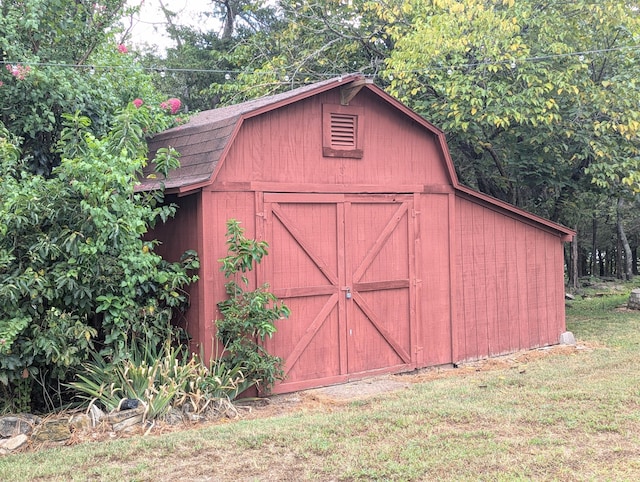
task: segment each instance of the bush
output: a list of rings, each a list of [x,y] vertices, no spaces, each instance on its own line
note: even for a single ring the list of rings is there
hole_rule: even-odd
[[[276,381],[283,379],[282,359],[267,352],[261,344],[267,337],[271,337],[276,331],[275,321],[290,316],[289,308],[281,302],[270,292],[266,284],[254,290],[245,290],[249,285],[249,279],[243,274],[249,271],[268,254],[268,246],[266,242],[253,240],[246,238],[239,222],[231,218],[227,223],[227,243],[229,255],[219,260],[222,265],[221,269],[229,281],[224,285],[229,298],[217,304],[224,318],[217,321],[217,335],[225,350],[225,357],[232,365],[243,364],[246,368],[247,388],[254,385],[262,392],[268,392]]]
[[[188,307],[188,297],[184,288],[198,278],[190,271],[199,267],[197,253],[188,251],[180,262],[170,263],[154,252],[157,242],[143,240],[142,236],[159,220],[165,220],[174,214],[175,206],[162,204],[162,192],[136,193],[134,189],[138,173],[146,162],[147,151],[145,137],[173,122],[161,109],[140,108],[130,104],[115,118],[109,136],[98,139],[89,130],[91,121],[79,115],[65,116],[67,125],[59,145],[62,161],[50,177],[34,174],[28,169],[28,159],[21,155],[19,141],[0,124],[0,297],[0,380],[5,411],[53,410],[50,390],[54,390],[96,350],[116,362],[124,356],[133,339],[144,339],[157,345],[181,335],[171,323],[172,316]],[[159,151],[157,164],[161,176],[179,164],[173,151]],[[38,384],[43,390],[42,394],[31,392]],[[57,404],[66,397],[62,393]]]

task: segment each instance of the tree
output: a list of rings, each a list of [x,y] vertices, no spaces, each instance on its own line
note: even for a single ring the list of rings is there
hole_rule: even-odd
[[[237,76],[224,83],[211,86],[211,91],[221,97],[223,103],[232,103],[285,90],[345,73],[360,72],[376,75],[384,65],[384,60],[391,46],[390,38],[387,32],[388,22],[371,6],[377,3],[366,0],[342,1],[306,0],[302,1],[280,0],[277,9],[277,21],[270,24],[270,28],[257,31],[239,43],[233,53],[238,59],[237,63],[242,67]]]
[[[266,23],[257,23],[247,36],[237,36],[226,52],[203,61],[201,65],[221,66],[220,74],[203,94],[227,104],[281,91],[297,85],[358,70],[374,77],[384,88],[447,132],[461,181],[491,195],[560,221],[569,216],[575,193],[590,190],[593,178],[599,183],[596,189],[617,178],[618,187],[639,190],[638,140],[640,95],[635,75],[639,55],[635,39],[639,31],[639,11],[622,0],[563,2],[496,0],[433,0],[386,1],[280,0]],[[213,2],[239,13],[244,6],[262,3]],[[224,69],[237,65],[241,72],[223,76]]]
[[[559,221],[570,215],[564,211],[576,190],[590,190],[585,169],[629,169],[637,174],[638,112],[629,106],[638,104],[640,97],[633,75],[637,59],[634,36],[638,31],[638,12],[623,1],[584,2],[490,1],[485,0],[424,2],[416,0],[404,3],[393,11],[397,19],[396,26],[390,33],[394,40],[394,48],[387,60],[390,91],[438,125],[447,132],[462,181],[494,196],[528,208]],[[635,173],[624,179],[632,185]]]
[[[166,31],[175,43],[175,47],[168,48],[165,53],[159,54],[152,49],[146,53],[145,61],[148,65],[152,65],[162,74],[155,77],[156,84],[160,90],[172,95],[179,93],[187,111],[213,109],[220,103],[220,97],[210,86],[228,83],[238,70],[242,70],[245,58],[238,54],[238,49],[255,35],[268,37],[273,27],[278,23],[272,3],[264,0],[212,0],[206,10],[201,11],[201,18],[215,17],[219,19],[222,26],[220,30],[203,31],[199,26],[180,25],[175,14],[161,3],[166,20]]]

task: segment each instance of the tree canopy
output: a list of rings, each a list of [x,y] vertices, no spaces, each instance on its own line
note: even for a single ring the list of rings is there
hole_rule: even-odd
[[[494,196],[538,211],[553,219],[567,222],[571,213],[568,205],[585,175],[599,173],[594,179],[603,187],[617,175],[620,183],[633,188],[638,170],[638,112],[634,107],[640,100],[633,73],[638,61],[638,14],[623,1],[589,2],[489,2],[478,0],[464,2],[440,1],[425,9],[425,2],[403,2],[403,19],[394,30],[395,48],[387,60],[390,90],[451,134],[450,145],[455,152],[462,180]]]

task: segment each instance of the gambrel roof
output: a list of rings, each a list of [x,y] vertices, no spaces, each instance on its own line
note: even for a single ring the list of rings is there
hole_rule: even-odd
[[[238,104],[202,112],[195,115],[185,124],[158,134],[149,143],[150,158],[161,147],[173,147],[180,152],[180,168],[170,172],[167,179],[161,180],[153,175],[154,170],[152,165],[147,166],[136,189],[140,191],[154,190],[164,185],[167,193],[187,194],[213,183],[218,172],[245,119],[266,113],[336,88],[342,89],[343,95],[353,96],[361,89],[367,89],[381,100],[410,118],[435,137],[443,156],[450,182],[457,195],[519,219],[545,228],[556,233],[564,240],[570,240],[576,232],[568,228],[476,191],[459,183],[448,148],[444,132],[366,79],[360,74],[349,74],[301,87],[282,93],[263,97]]]
[[[212,177],[219,162],[232,142],[242,122],[246,118],[266,112],[354,81],[364,79],[361,75],[355,75],[333,78],[278,94],[267,96],[237,104],[201,112],[193,116],[188,123],[171,129],[157,135],[149,143],[150,155],[158,149],[169,145],[179,151],[181,167],[177,170],[170,173],[168,179],[164,180],[165,189],[181,192],[189,191],[213,181]],[[153,172],[153,166],[148,166],[144,173],[145,177],[141,181],[140,190],[150,190],[158,188],[161,183],[158,179],[146,177]]]

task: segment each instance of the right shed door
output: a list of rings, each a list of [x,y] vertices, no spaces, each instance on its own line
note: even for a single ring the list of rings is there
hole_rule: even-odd
[[[287,377],[274,391],[283,392],[344,381],[371,373],[401,371],[415,367],[415,293],[413,204],[411,195],[334,195],[264,194],[265,237],[270,246],[270,252],[259,271],[261,279],[269,283],[273,292],[292,309],[291,319],[278,322],[278,333],[266,343],[269,351],[283,358]]]

